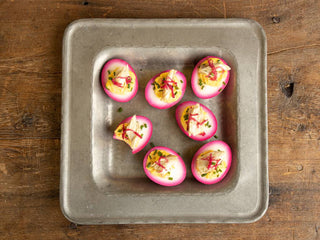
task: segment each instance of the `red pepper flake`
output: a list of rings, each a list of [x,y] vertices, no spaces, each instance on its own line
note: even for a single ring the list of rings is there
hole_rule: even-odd
[[[124,79],[126,80],[126,84],[132,83],[131,82],[132,79],[131,76],[127,76],[129,77],[116,77],[112,79],[112,83],[117,86],[123,88],[124,86],[124,85],[116,81],[116,79]]]
[[[158,160],[158,161],[155,162],[155,164],[156,164],[162,168],[166,170],[168,170],[161,164],[160,160],[161,162],[161,159],[165,159],[166,160],[165,163],[168,163],[168,159],[166,157],[162,156],[160,156]]]
[[[173,84],[177,85],[177,83],[169,77],[166,77],[168,78],[163,80],[163,86],[162,84],[161,88],[169,88],[171,91],[171,95],[173,99],[175,96],[174,92],[174,88]],[[167,80],[168,79],[170,80]]]
[[[212,59],[210,59],[209,58],[208,63],[211,68],[211,73],[210,73],[206,76],[210,79],[208,80],[215,81],[217,78],[217,72]]]
[[[209,157],[200,159],[203,160],[208,161],[208,165],[207,167],[208,169],[213,168],[216,170],[217,170],[218,165],[223,161],[220,159],[214,159],[212,155],[212,153],[210,153]]]
[[[194,116],[198,116],[200,114],[189,114],[189,117],[187,121],[187,130],[189,130],[189,125],[191,120],[195,121],[197,124],[197,128],[198,128],[205,123],[209,121],[208,120],[204,120],[201,122],[200,122],[194,118]],[[199,134],[203,136],[205,135],[204,131],[203,133],[201,133]]]
[[[142,136],[140,134],[133,130],[128,128],[123,125],[122,139],[128,139],[128,135],[127,137],[126,132],[131,131],[132,132],[141,139],[142,139]]]

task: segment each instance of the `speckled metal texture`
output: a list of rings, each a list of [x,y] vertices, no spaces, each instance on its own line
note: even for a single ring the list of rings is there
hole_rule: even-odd
[[[63,213],[71,221],[82,224],[157,223],[239,223],[256,221],[266,212],[268,204],[267,133],[266,57],[266,38],[262,27],[252,20],[238,19],[139,19],[86,19],[73,22],[66,29],[63,42],[63,73],[60,202]],[[231,146],[233,159],[230,171],[223,181],[215,185],[207,186],[196,181],[192,176],[190,166],[193,155],[199,147],[216,138],[201,142],[194,141],[182,133],[177,124],[174,115],[176,106],[166,110],[160,110],[150,107],[144,97],[144,89],[149,79],[158,73],[173,67],[186,75],[188,83],[185,95],[181,102],[189,100],[198,101],[211,109],[218,119],[218,130],[216,135]],[[150,148],[150,144],[137,154],[133,155],[126,144],[112,139],[113,130],[121,120],[133,114],[144,115],[151,119],[155,128],[151,140],[156,145],[169,147],[180,153],[187,166],[187,178],[181,185],[174,187],[163,187],[152,182],[145,176],[142,165],[144,155]],[[223,57],[231,67],[231,79],[225,90],[215,98],[205,100],[197,98],[192,92],[190,79],[193,68],[198,61],[208,55]],[[103,91],[100,84],[100,73],[105,62],[113,58],[122,58],[129,62],[136,71],[139,82],[139,89],[136,97],[127,103],[118,103],[109,98]],[[117,111],[120,106],[124,111]]]

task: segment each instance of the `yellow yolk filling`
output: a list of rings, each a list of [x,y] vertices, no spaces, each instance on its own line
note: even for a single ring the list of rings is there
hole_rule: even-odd
[[[181,116],[181,119],[180,119],[182,126],[183,127],[186,132],[188,128],[188,126],[187,125],[189,117],[189,113],[191,109],[191,107],[187,106],[189,107],[186,107]]]
[[[217,71],[217,76],[216,80],[213,81],[209,79],[209,77],[205,74],[201,73],[198,71],[198,83],[200,86],[207,85],[214,87],[218,87],[222,85],[223,84],[223,80],[227,77],[228,72],[227,70],[223,70],[221,71]],[[208,61],[209,59],[213,60],[214,65],[221,64],[222,62],[220,59],[216,58],[210,58],[201,63],[198,69],[199,70],[202,66],[207,66],[209,65]]]
[[[169,178],[169,180],[173,180],[171,179],[170,178],[170,172],[166,172],[166,170],[164,173],[158,170],[163,168],[156,168],[157,165],[156,162],[159,162],[160,157],[166,157],[170,155],[172,155],[166,151],[162,150],[158,150],[156,149],[150,153],[147,160],[146,167],[148,169],[152,175],[157,176],[163,178]],[[173,165],[172,168],[174,168]]]
[[[108,75],[106,83],[106,88],[111,92],[115,94],[121,95],[125,95],[131,92],[132,92],[133,89],[135,85],[136,79],[136,78],[135,74],[131,71],[129,69],[129,75],[131,78],[131,82],[123,87],[121,87],[114,85],[112,81],[118,71],[120,70],[119,67],[117,69],[116,67],[113,71],[109,70],[108,71]]]
[[[171,103],[177,100],[181,95],[182,94],[180,85],[182,84],[182,80],[180,80],[178,79],[176,75],[175,75],[173,80],[177,83],[175,84],[170,84],[174,86],[173,87],[174,97],[172,97],[171,93],[170,96],[167,98],[163,98],[164,88],[164,83],[163,83],[169,73],[170,72],[167,72],[160,74],[160,76],[156,78],[153,84],[153,89],[156,96],[161,99],[165,102],[167,103]],[[178,81],[180,81],[181,84],[178,85]]]
[[[212,179],[220,177],[222,173],[226,170],[227,166],[226,162],[223,160],[219,163],[217,167],[216,168],[215,162],[217,161],[213,161],[212,166],[213,164],[213,168],[209,168],[208,170],[207,166],[204,170],[203,163],[201,164],[202,161],[204,161],[206,165],[206,167],[209,163],[209,161],[203,160],[201,160],[203,157],[205,155],[212,152],[212,153],[215,151],[209,150],[200,154],[197,159],[196,164],[196,168],[198,172],[201,176],[202,177],[209,179]]]

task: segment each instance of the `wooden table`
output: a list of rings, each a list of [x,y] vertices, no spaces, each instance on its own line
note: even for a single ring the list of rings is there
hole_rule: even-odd
[[[234,0],[226,1],[192,0],[159,1],[141,0],[109,1],[93,0],[89,1],[73,0],[64,1],[26,0],[0,0],[0,7],[0,195],[0,239],[94,239],[102,237],[108,239],[320,239],[320,1],[294,0],[290,1],[264,0],[250,0],[246,1]],[[268,98],[270,206],[265,216],[255,224],[187,224],[78,226],[65,219],[59,208],[59,183],[61,100],[61,59],[62,37],[66,26],[75,19],[95,17],[100,18],[225,18],[247,18],[257,20],[266,31],[268,42]]]

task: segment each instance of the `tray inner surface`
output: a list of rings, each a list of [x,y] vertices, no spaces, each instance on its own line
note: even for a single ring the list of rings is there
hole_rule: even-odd
[[[197,194],[210,193],[221,194],[232,190],[239,177],[238,171],[239,165],[237,154],[238,150],[237,117],[237,63],[233,54],[220,48],[107,48],[98,53],[94,61],[93,73],[92,114],[91,128],[92,156],[92,176],[99,190],[105,194],[182,194],[187,193]],[[174,68],[184,73],[187,79],[187,86],[186,93],[180,102],[191,100],[200,102],[210,108],[216,116],[218,121],[218,129],[216,134],[219,140],[227,142],[231,147],[233,154],[233,162],[229,173],[223,181],[210,187],[197,182],[192,175],[190,167],[192,157],[199,147],[207,142],[215,140],[214,136],[205,142],[197,142],[184,135],[177,125],[175,118],[175,110],[177,105],[167,110],[159,110],[150,106],[145,99],[144,90],[149,79],[158,73],[171,68]],[[145,154],[152,147],[148,144],[141,152],[133,155],[128,145],[112,138],[113,132],[117,125],[125,118],[134,114],[147,116],[152,121],[154,129],[151,141],[157,146],[166,146],[180,153],[185,162],[187,169],[187,177],[181,185],[174,187],[162,187],[150,181],[146,176],[143,170],[142,163]],[[192,91],[190,81],[193,68],[199,60],[208,55],[214,55],[224,58],[232,69],[229,83],[223,92],[216,97],[206,100],[197,98]],[[106,61],[113,58],[122,58],[129,62],[136,72],[139,82],[139,89],[137,94],[129,103],[119,103],[109,98],[104,92],[100,83],[100,76],[101,70]],[[121,112],[117,111],[120,106],[124,110]]]

